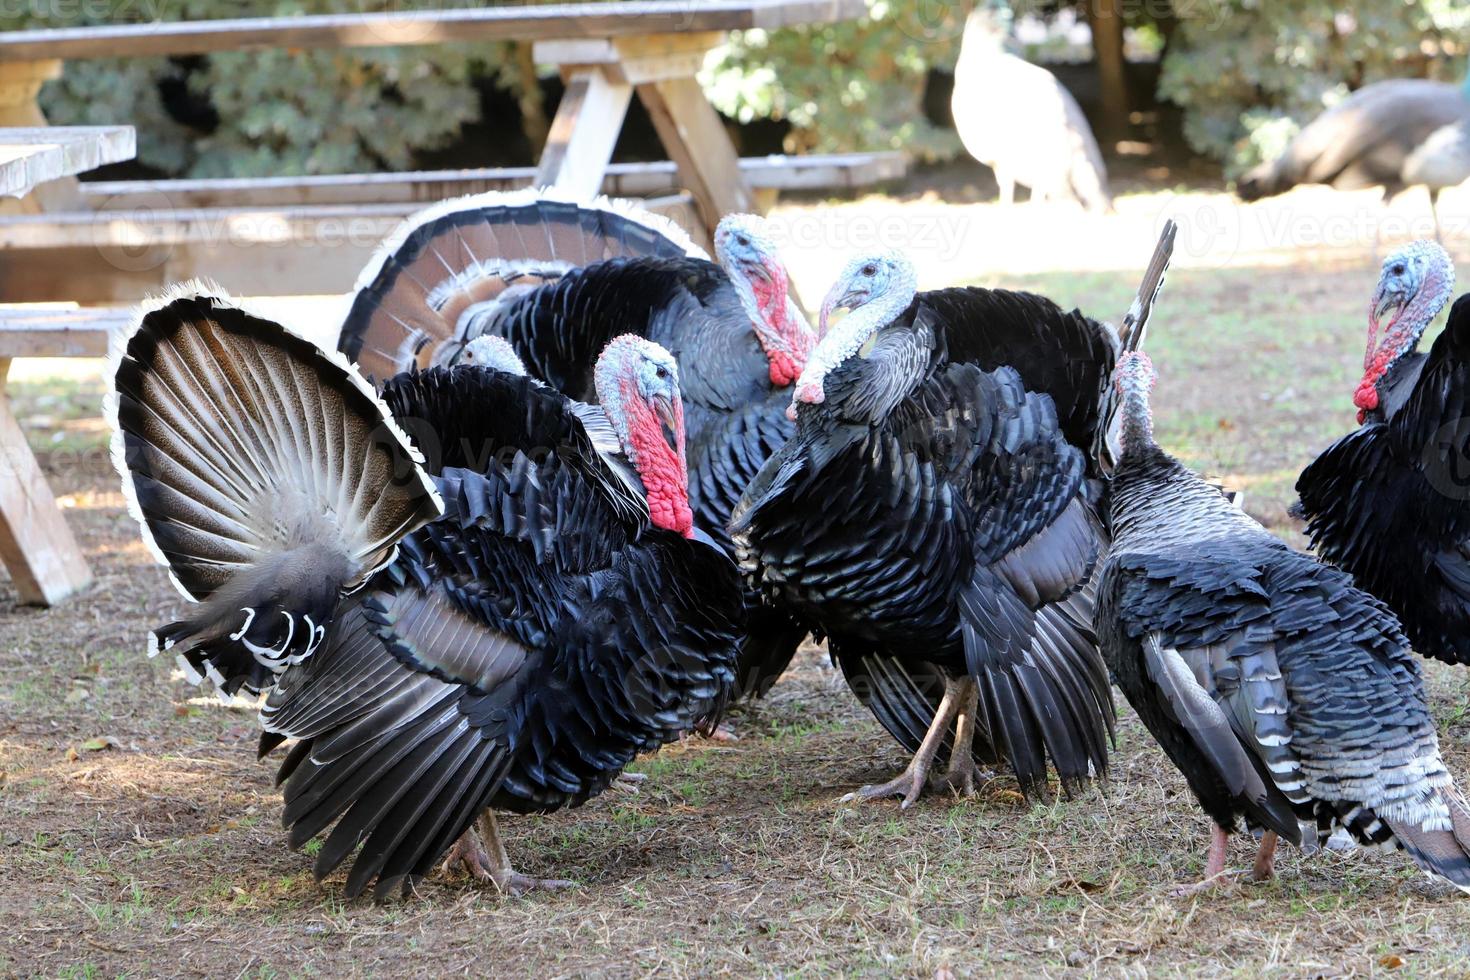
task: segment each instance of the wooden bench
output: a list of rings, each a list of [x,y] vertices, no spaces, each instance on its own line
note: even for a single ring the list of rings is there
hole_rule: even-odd
[[[0,333],[0,558],[8,569],[21,600],[28,603],[52,605],[91,582],[91,573],[3,391],[13,357],[89,353],[97,351],[96,327],[87,327],[87,339],[79,344],[81,333],[68,337],[65,331],[41,329]],[[46,128],[0,129],[0,190],[8,194],[27,194],[40,182],[66,178],[97,165],[129,158],[133,154],[134,134],[130,127]],[[107,327],[103,326],[101,347],[105,353]]]
[[[388,229],[407,206],[476,187],[550,185],[583,195],[604,190],[655,195],[661,207],[705,240],[723,214],[756,209],[754,186],[793,187],[804,181],[893,171],[893,159],[869,155],[855,161],[825,160],[791,167],[782,159],[743,165],[695,77],[706,56],[731,30],[776,28],[854,18],[867,12],[864,0],[619,0],[612,2],[123,25],[0,33],[0,125],[44,125],[35,97],[43,81],[58,75],[65,59],[199,54],[252,49],[417,45],[514,39],[534,42],[534,60],[559,67],[567,86],[537,168],[445,174],[323,178],[270,182],[148,182],[104,193],[70,184],[25,202],[24,211],[50,218],[51,230],[24,216],[0,220],[0,296],[12,301],[71,300],[102,302],[132,300],[179,276],[210,275],[234,291],[284,293],[341,290],[353,281],[347,271],[372,251],[366,247],[321,246],[319,238],[348,222],[355,229]],[[646,107],[671,160],[664,164],[612,167],[608,164],[634,92]],[[268,250],[246,229],[242,249],[221,243],[220,233],[266,219],[293,231]],[[239,210],[239,221],[224,213],[199,213],[195,206]],[[305,283],[316,261],[324,263],[322,280]],[[134,211],[132,219],[88,212]],[[280,221],[251,208],[280,209]]]
[[[530,186],[535,176],[531,167],[506,169],[300,178],[103,182],[83,184],[82,191],[92,209],[19,216],[0,222],[0,296],[12,302],[72,301],[92,304],[130,302],[184,278],[211,277],[236,294],[263,295],[345,292],[382,239],[406,216],[432,202],[459,195]],[[903,176],[907,161],[901,154],[859,154],[834,157],[756,158],[740,162],[756,191],[859,187]],[[612,165],[602,187],[604,194],[644,198],[646,205],[700,235],[692,197],[680,193],[673,163]]]

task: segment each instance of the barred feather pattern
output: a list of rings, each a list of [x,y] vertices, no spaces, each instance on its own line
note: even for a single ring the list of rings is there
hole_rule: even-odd
[[[1098,621],[1104,650],[1119,685],[1214,820],[1228,830],[1244,821],[1299,842],[1299,822],[1313,822],[1323,835],[1342,825],[1366,844],[1395,843],[1425,869],[1470,890],[1470,838],[1462,800],[1441,758],[1417,663],[1392,613],[1342,572],[1292,550],[1156,446],[1128,448],[1115,473],[1111,491],[1113,547],[1100,575]]]
[[[320,646],[339,596],[357,587],[391,559],[401,536],[439,514],[439,500],[416,452],[356,370],[271,321],[252,316],[221,295],[182,294],[144,312],[115,358],[109,416],[115,425],[114,458],[146,540],[169,569],[178,589],[197,605],[186,619],[155,631],[155,647],[174,651],[191,676],[206,676],[222,690],[259,689],[278,671],[309,656]]]
[[[497,318],[503,306],[572,270],[616,257],[705,258],[704,254],[671,222],[622,200],[570,198],[550,189],[490,193],[445,201],[406,219],[363,270],[340,334],[339,349],[380,381],[410,368],[451,363],[460,348]]]
[[[345,603],[320,653],[284,674],[264,710],[263,754],[290,737],[299,740],[278,771],[293,846],[321,837],[315,872],[319,877],[350,861],[345,891],[386,895],[411,888],[485,808],[539,813],[581,804],[603,791],[634,757],[679,737],[729,699],[743,610],[736,568],[707,538],[691,540],[650,525],[646,505],[586,426],[598,416],[534,380],[465,364],[397,377],[383,391],[393,413],[434,450],[426,460],[445,502],[444,516],[403,538],[397,559]]]

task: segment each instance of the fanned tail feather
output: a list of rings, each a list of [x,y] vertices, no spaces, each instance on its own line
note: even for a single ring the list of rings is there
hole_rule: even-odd
[[[439,499],[415,452],[366,382],[336,354],[328,353],[273,322],[252,315],[191,283],[161,305],[148,309],[116,351],[108,413],[114,427],[113,458],[144,540],[194,607],[190,616],[154,631],[153,649],[173,652],[196,683],[207,678],[223,692],[261,689],[278,672],[312,654],[324,638],[341,595],[391,559],[400,536],[440,514]]]
[[[414,367],[451,363],[465,342],[484,332],[507,302],[578,267],[618,257],[706,257],[676,225],[631,203],[603,198],[582,201],[545,188],[513,192],[494,192],[446,201],[410,217],[387,240],[359,278],[353,302],[340,332],[339,349],[379,381]]]

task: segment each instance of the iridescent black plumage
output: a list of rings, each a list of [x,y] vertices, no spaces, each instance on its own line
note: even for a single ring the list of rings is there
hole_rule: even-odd
[[[725,524],[747,483],[795,428],[784,416],[790,389],[772,384],[769,360],[726,271],[701,256],[665,221],[614,202],[576,203],[525,193],[483,196],[447,203],[410,222],[363,278],[341,335],[340,349],[380,376],[417,364],[446,363],[467,337],[487,333],[507,338],[531,374],[576,399],[593,402],[592,370],[603,347],[614,337],[632,332],[658,342],[677,358],[686,414],[690,501],[700,527],[723,546],[731,546]],[[786,667],[808,628],[750,592],[749,632],[742,643],[740,692],[762,694]]]
[[[1016,372],[1028,390],[1050,396],[1055,406],[1060,428],[1069,443],[1090,454],[1097,426],[1099,396],[1111,374],[1117,353],[1116,336],[1111,329],[1076,310],[1066,312],[1049,298],[1028,292],[974,287],[960,287],[921,292],[914,301],[928,307],[933,322],[943,331],[950,360],[973,364],[989,372],[1007,366]]]
[[[976,755],[1007,758],[1027,793],[1044,792],[1048,755],[1067,787],[1105,770],[1112,713],[1106,678],[1091,632],[1091,603],[1084,588],[1102,545],[1086,494],[1084,456],[1063,437],[1051,398],[1028,391],[1015,370],[955,362],[945,342],[963,325],[944,326],[921,298],[908,311],[872,336],[863,353],[848,357],[826,375],[824,402],[799,406],[797,435],[765,465],[736,512],[734,526],[743,564],[776,602],[792,606],[822,628],[847,676],[872,687],[859,693],[893,735],[912,748],[931,722],[939,695],[934,680],[972,676],[979,682],[982,729]]]
[[[317,874],[326,874],[371,832],[348,882],[352,893],[377,877],[380,891],[426,872],[483,808],[540,813],[583,802],[601,792],[635,756],[677,738],[728,700],[742,615],[735,567],[711,542],[685,539],[650,525],[638,494],[594,445],[565,397],[530,380],[472,367],[456,367],[393,380],[384,398],[410,431],[434,431],[442,456],[428,461],[445,498],[446,515],[403,541],[400,558],[369,585],[357,619],[308,666],[297,687],[283,683],[265,711],[270,729],[330,748],[325,764],[289,762],[282,772],[293,844],[300,844],[342,817],[317,859]],[[323,702],[313,691],[340,684],[345,675],[367,697]],[[385,758],[401,760],[388,772],[362,784],[344,774],[382,765]],[[395,682],[413,695],[395,693],[389,706],[373,691]],[[365,728],[351,752],[339,745],[355,726]],[[441,642],[448,630],[479,647]]]
[[[1416,652],[1451,663],[1470,664],[1470,297],[1460,297],[1427,356],[1409,353],[1393,366],[1379,387],[1381,408],[1368,414],[1363,424],[1328,448],[1303,471],[1296,486],[1307,521],[1307,532],[1320,556],[1352,573],[1358,585],[1383,600],[1397,614]]]
[[[655,749],[717,712],[729,697],[744,614],[738,574],[730,559],[707,538],[689,539],[651,524],[642,489],[602,413],[529,379],[471,365],[404,375],[385,386],[386,412],[363,395],[365,418],[399,423],[423,449],[443,515],[398,538],[398,557],[337,600],[323,638],[278,669],[263,712],[262,755],[291,737],[298,740],[279,772],[293,846],[326,833],[315,867],[320,877],[355,854],[346,889],[352,895],[375,883],[381,895],[424,875],[486,807],[532,813],[577,805],[602,791],[638,753]],[[322,356],[319,372],[297,369],[273,411],[296,444],[240,415],[234,400],[209,389],[187,397],[195,417],[213,412],[262,458],[286,467],[318,450],[317,470],[336,473],[344,443],[331,431],[310,434],[295,420],[319,386],[336,390],[349,371]],[[404,476],[385,466],[355,497],[392,502]],[[217,439],[182,440],[191,457],[182,465],[205,470],[229,465],[211,456]],[[141,418],[155,412],[152,388],[129,382]],[[194,308],[182,300],[172,310],[185,318],[176,332],[189,332]],[[172,497],[155,502],[155,521],[169,521]],[[275,507],[267,485],[252,503],[261,512]],[[166,378],[168,390],[187,388],[186,374]],[[256,333],[257,345],[272,348],[275,332]],[[331,486],[320,476],[307,476],[305,487]]]

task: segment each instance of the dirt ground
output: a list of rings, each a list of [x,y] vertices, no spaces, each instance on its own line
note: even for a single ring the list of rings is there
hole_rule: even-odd
[[[1173,898],[1174,886],[1199,877],[1208,825],[1178,776],[1124,705],[1110,781],[1072,800],[1025,808],[1004,779],[973,799],[931,798],[905,814],[894,804],[839,807],[840,794],[899,769],[903,756],[854,701],[814,649],[765,701],[736,715],[739,743],[687,742],[637,764],[650,777],[639,796],[607,795],[574,812],[505,821],[508,847],[523,872],[577,879],[577,890],[512,899],[439,873],[411,901],[344,902],[341,876],[313,882],[310,856],[286,850],[271,765],[254,761],[255,720],[188,687],[166,661],[145,659],[145,633],[180,603],[140,545],[105,457],[97,364],[21,365],[12,392],[98,577],[93,590],[56,610],[21,609],[0,579],[0,975],[56,976],[565,975],[855,974],[920,976],[1041,974],[1334,976],[1404,971],[1418,976],[1466,974],[1465,899],[1396,856],[1284,853],[1278,880],[1193,898]],[[1162,375],[1156,407],[1161,442],[1247,490],[1247,509],[1284,533],[1291,481],[1310,456],[1353,422],[1349,398],[1361,361],[1363,311],[1376,269],[1366,249],[1187,264],[1171,279],[1151,346]],[[985,272],[969,278],[1032,288],[1105,316],[1124,310],[1136,276],[1122,259],[1021,278]],[[1470,688],[1457,671],[1430,668],[1433,705],[1452,770],[1470,775]],[[1250,848],[1238,840],[1231,866],[1247,864]]]

